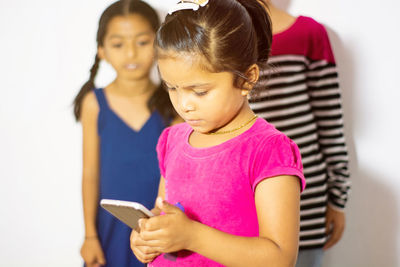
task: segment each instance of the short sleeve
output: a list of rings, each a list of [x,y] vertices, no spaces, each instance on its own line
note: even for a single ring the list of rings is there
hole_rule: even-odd
[[[158,140],[158,142],[156,148],[159,165],[160,171],[162,176],[165,177],[165,169],[166,171],[165,164],[165,160],[168,142],[168,138],[170,130],[170,128],[166,128],[161,134]]]
[[[297,145],[293,141],[283,134],[277,134],[263,141],[259,146],[255,159],[251,182],[253,190],[255,190],[258,184],[265,179],[277,176],[286,175],[297,176],[301,185],[301,191],[305,190],[305,181],[300,152]]]

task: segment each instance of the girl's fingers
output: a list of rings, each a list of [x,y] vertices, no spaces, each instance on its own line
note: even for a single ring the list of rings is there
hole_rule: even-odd
[[[326,243],[324,247],[325,251],[326,250],[330,248],[336,244],[340,239],[340,237],[341,236],[337,235],[334,231]]]
[[[152,240],[146,241],[142,239],[136,239],[135,241],[131,242],[131,248],[136,247],[148,247],[155,251],[160,251],[158,250],[161,246],[162,248],[162,242],[159,240]]]
[[[106,263],[105,257],[103,253],[100,253],[99,257],[98,258],[98,262],[100,266],[107,264]]]
[[[139,225],[141,225],[140,230],[141,228],[141,232],[145,230],[146,231],[154,231],[159,229],[162,228],[163,224],[165,221],[166,220],[165,215],[161,215],[163,216],[156,216],[146,220],[145,222],[141,220],[139,220]]]
[[[156,207],[152,209],[151,212],[155,215],[157,216],[160,215],[161,211],[159,208]]]
[[[144,231],[139,234],[139,238],[146,243],[146,245],[158,246],[156,245],[158,244],[160,239],[162,239],[164,231],[165,230],[158,230],[154,231]]]
[[[134,248],[144,254],[148,255],[151,254],[155,254],[160,253],[160,252],[159,248],[155,247],[145,246],[137,246]]]
[[[329,206],[328,206],[326,218],[326,232],[328,236],[329,234],[328,240],[324,246],[325,251],[326,250],[330,248],[336,244],[341,238],[343,234],[345,227],[345,217],[343,212],[339,211],[337,211]]]
[[[141,239],[139,235],[136,231],[132,231],[131,238],[131,249],[132,251],[138,259],[140,261],[143,263],[147,263],[150,262],[161,253],[159,251],[156,247],[150,247],[145,244],[149,243]]]
[[[326,250],[334,246],[341,238],[345,228],[340,225],[334,225],[332,231],[331,230],[331,235],[325,245],[324,248]]]
[[[145,246],[140,249],[139,247],[135,247],[133,250],[133,252],[140,262],[146,263],[150,262],[155,258],[161,254],[156,252],[154,253],[146,253],[143,251],[141,250],[146,250]]]
[[[138,222],[139,227],[140,231],[146,230],[145,229],[145,225],[147,221],[147,219],[140,219]]]
[[[131,247],[133,250],[133,247],[144,246],[148,246],[147,241],[143,240],[138,234],[137,236],[131,237]]]
[[[140,235],[141,235],[134,231],[132,231],[130,242],[131,249],[132,251],[136,250],[140,250],[142,253],[147,254],[152,254],[156,253],[160,251],[159,248],[160,241],[158,240],[151,240],[147,241],[142,239]]]

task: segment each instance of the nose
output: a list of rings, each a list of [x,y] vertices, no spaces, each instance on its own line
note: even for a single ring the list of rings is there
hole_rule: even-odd
[[[193,101],[191,100],[190,95],[186,94],[180,94],[179,99],[180,106],[181,108],[185,113],[190,112],[195,110],[195,105]]]
[[[134,58],[136,55],[136,48],[133,42],[129,42],[129,44],[127,46],[127,57],[130,58]]]

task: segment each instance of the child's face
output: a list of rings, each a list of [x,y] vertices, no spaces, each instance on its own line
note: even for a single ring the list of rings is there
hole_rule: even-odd
[[[102,47],[99,47],[98,52],[101,59],[105,59],[116,70],[118,78],[133,80],[136,80],[148,77],[153,62],[154,52],[153,45],[155,34],[148,21],[140,15],[134,14],[126,16],[119,16],[115,17],[109,22]]]
[[[206,133],[224,126],[228,126],[230,121],[236,116],[241,109],[243,105],[247,100],[242,90],[234,87],[234,78],[233,74],[228,72],[214,73],[208,71],[184,57],[166,57],[158,60],[158,64],[161,77],[167,86],[172,104],[179,115],[196,131],[202,133]]]

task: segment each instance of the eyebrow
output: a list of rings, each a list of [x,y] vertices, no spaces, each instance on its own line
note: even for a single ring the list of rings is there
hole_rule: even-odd
[[[182,86],[182,88],[187,89],[193,89],[199,87],[204,87],[209,86],[212,84],[210,83],[199,83],[197,84],[193,84],[185,86]],[[162,82],[166,85],[167,85],[168,87],[169,83],[162,79]],[[173,86],[171,87],[175,87],[177,86]]]
[[[204,87],[209,86],[212,84],[210,83],[200,83],[198,84],[194,84],[186,86],[185,86],[182,88],[193,89],[199,87]]]
[[[150,32],[142,32],[135,35],[134,37],[138,37],[146,35],[150,35],[153,33],[149,31]],[[114,34],[110,36],[109,35],[109,39],[116,38],[124,38],[126,37],[118,34]]]

